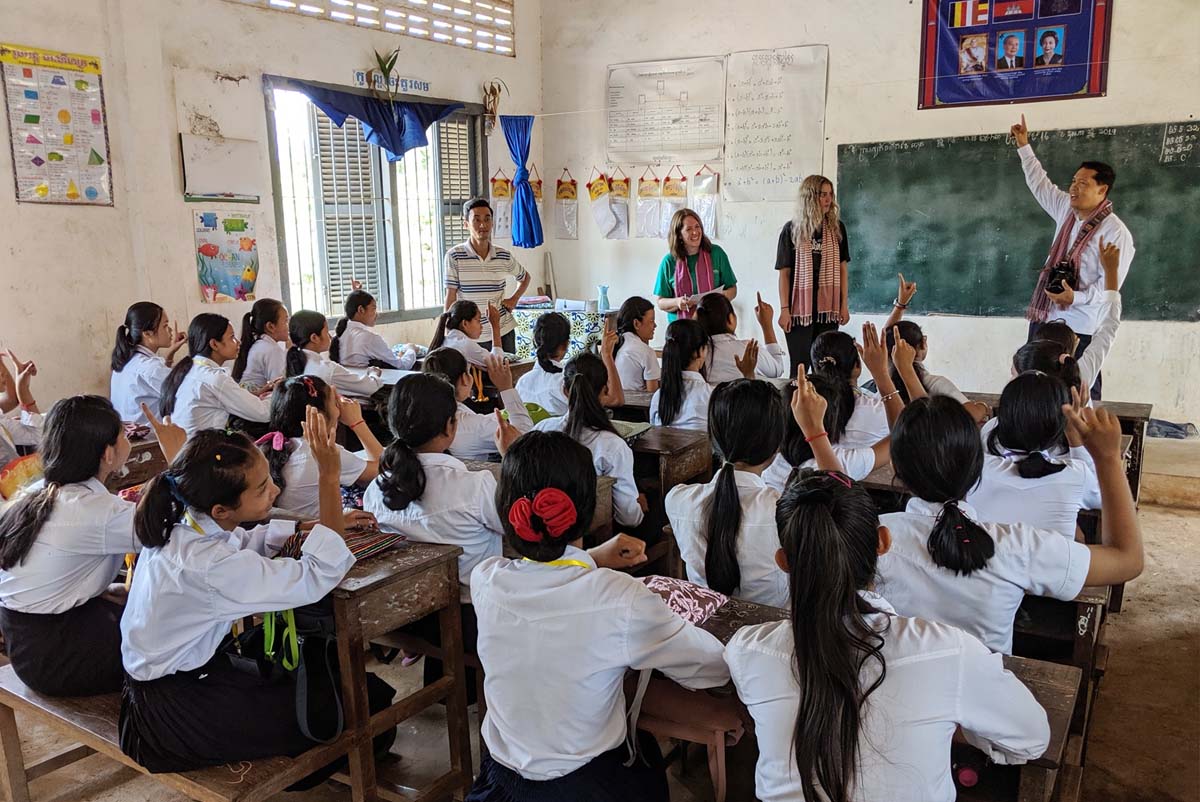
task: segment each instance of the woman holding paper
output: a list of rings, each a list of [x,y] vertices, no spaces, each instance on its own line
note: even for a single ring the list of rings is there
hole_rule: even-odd
[[[731,300],[737,296],[736,279],[726,254],[721,247],[712,243],[704,233],[702,223],[697,213],[684,207],[673,215],[668,236],[669,253],[665,255],[660,265],[654,291],[659,309],[668,312],[669,322],[679,317],[689,318],[693,316],[701,295],[713,291],[721,291]]]

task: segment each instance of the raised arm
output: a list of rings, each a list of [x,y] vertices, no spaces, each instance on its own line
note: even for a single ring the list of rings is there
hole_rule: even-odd
[[[1113,343],[1121,321],[1122,311],[1122,298],[1119,292],[1119,288],[1122,277],[1121,269],[1122,253],[1118,245],[1100,240],[1100,260],[1104,273],[1104,286],[1102,292],[1106,303],[1104,313],[1088,347],[1080,357],[1078,366],[1085,388],[1090,388],[1094,382]]]
[[[606,407],[621,407],[625,402],[624,392],[620,375],[615,364],[613,353],[620,336],[614,330],[606,327],[603,333],[600,348],[600,355],[606,370],[606,385],[600,399],[602,405]]]
[[[1034,196],[1046,213],[1058,222],[1070,211],[1070,199],[1067,193],[1054,185],[1036,157],[1029,143],[1028,131],[1023,114],[1020,123],[1013,125],[1010,129],[1010,134],[1017,146],[1027,185]]]
[[[791,404],[791,413],[810,447],[819,470],[844,472],[843,467],[830,442],[824,424],[824,417],[827,406],[827,402],[808,381],[802,364],[797,367],[796,380],[796,388],[793,394]]]
[[[875,383],[877,389],[884,404],[889,428],[894,427],[895,422],[904,406],[904,402],[896,389],[888,368],[888,358],[886,350],[873,323],[863,323],[862,332],[863,342],[858,345],[860,357]]]
[[[902,319],[907,307],[917,290],[917,282],[907,282],[902,273],[898,273],[898,289],[892,312],[884,324],[883,331],[891,330]]]
[[[916,352],[912,345],[902,338],[897,330],[893,330],[894,343],[891,355],[892,362],[905,386],[910,401],[927,396],[925,388],[916,372],[915,365]]]

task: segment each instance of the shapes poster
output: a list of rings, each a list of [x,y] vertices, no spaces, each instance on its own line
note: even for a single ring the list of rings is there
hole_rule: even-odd
[[[219,211],[194,212],[194,223],[197,275],[203,303],[216,303],[255,300],[255,288],[259,270],[259,260],[253,220],[251,214]]]
[[[924,0],[918,103],[920,109],[1102,96],[1106,93],[1109,45],[1114,0]]]
[[[112,206],[112,182],[100,61],[95,57],[9,44],[0,44],[0,64],[6,97],[17,202]]]

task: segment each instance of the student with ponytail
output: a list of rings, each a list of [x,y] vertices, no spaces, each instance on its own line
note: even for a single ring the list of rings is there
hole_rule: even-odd
[[[711,342],[705,373],[706,381],[714,385],[744,377],[782,378],[788,367],[788,357],[776,340],[773,308],[758,295],[754,312],[762,332],[764,348],[760,348],[757,340],[740,340],[736,337],[737,317],[728,298],[721,293],[710,293],[701,299],[696,312],[696,319],[704,328]],[[744,375],[747,366],[753,375]]]
[[[329,356],[332,361],[349,367],[411,370],[418,356],[416,348],[410,344],[406,345],[401,356],[397,355],[382,336],[373,330],[378,316],[377,302],[373,296],[364,290],[354,290],[346,297],[343,316],[339,321],[329,349]]]
[[[759,747],[755,778],[757,799],[767,802],[822,799],[831,802],[954,802],[957,793],[951,774],[951,741],[959,727],[969,742],[998,763],[1021,763],[1041,757],[1051,739],[1047,716],[1030,691],[978,639],[954,627],[900,615],[871,587],[880,556],[888,552],[891,536],[880,521],[867,491],[839,472],[805,470],[786,488],[777,506],[778,565],[789,577],[788,619],[740,628],[724,650],[735,688],[753,718]]]
[[[238,355],[239,344],[229,320],[219,314],[201,313],[193,319],[188,330],[188,356],[178,362],[164,381],[162,389],[161,415],[168,416],[190,436],[203,429],[212,428],[225,429],[232,414],[250,421],[265,423],[269,418],[269,404],[240,386],[220,366]]]
[[[186,335],[172,332],[169,319],[163,308],[152,302],[138,302],[128,308],[124,323],[118,327],[111,358],[110,396],[114,407],[123,420],[144,425],[148,423],[141,409],[143,402],[153,411],[159,410],[163,384],[170,372],[175,355],[187,342]],[[168,349],[165,358],[159,355],[158,350]]]
[[[490,351],[478,342],[483,332],[483,322],[481,310],[473,301],[460,300],[454,302],[439,318],[437,329],[429,347],[430,351],[443,347],[448,347],[460,351],[469,363],[477,367],[485,367],[488,354],[504,357],[504,352],[501,342],[499,310],[489,304],[487,310],[492,339]]]
[[[567,413],[566,393],[564,389],[562,361],[569,347],[571,324],[565,316],[556,312],[547,312],[539,317],[534,325],[532,335],[536,361],[532,369],[517,381],[516,388],[526,402],[536,404],[552,416],[562,415]]]
[[[238,664],[260,656],[246,640],[236,654],[229,636],[231,625],[250,615],[317,603],[339,584],[355,561],[342,536],[344,524],[338,481],[339,465],[334,429],[316,409],[308,410],[304,436],[320,469],[320,520],[306,525],[284,520],[243,529],[268,517],[278,493],[262,455],[245,435],[209,429],[196,433],[166,471],[147,483],[133,522],[142,549],[121,623],[123,664],[127,674],[119,718],[119,741],[122,751],[151,772],[178,772],[275,756],[298,756],[317,744],[298,724],[295,675],[265,677]],[[338,699],[328,682],[309,681],[304,707],[312,737],[330,738],[339,720]],[[301,646],[312,678],[332,657],[327,641],[312,637]],[[375,713],[390,703],[395,691],[375,676],[367,674],[369,709]],[[300,531],[304,531],[300,559],[273,557]],[[388,748],[396,733],[391,728],[376,738],[376,747]],[[337,769],[334,763],[302,782],[319,782]]]
[[[277,300],[262,297],[243,316],[240,348],[232,370],[233,379],[252,392],[260,393],[273,388],[274,384],[284,377],[286,370],[286,344],[288,339],[289,317],[287,309]]]
[[[378,369],[372,368],[361,374],[352,372],[325,356],[331,345],[331,339],[326,318],[318,312],[302,310],[292,315],[289,325],[289,335],[292,345],[286,354],[286,377],[309,375],[320,378],[343,394],[366,398],[372,395],[383,386]]]
[[[657,354],[650,345],[656,330],[655,305],[645,298],[635,296],[627,299],[622,305],[617,315],[616,330],[619,339],[614,350],[614,361],[623,389],[638,392],[653,392],[658,389],[661,376],[661,368]]]
[[[617,341],[615,332],[606,331],[601,348],[610,357],[604,360],[588,352],[581,353],[568,362],[564,374],[568,413],[564,416],[545,419],[533,428],[538,431],[560,431],[587,447],[591,453],[596,471],[600,476],[612,476],[616,481],[613,490],[614,522],[621,527],[637,527],[642,523],[648,506],[644,497],[638,492],[633,473],[634,461],[632,449],[616,431],[601,402],[610,380],[611,352]]]
[[[627,730],[623,681],[628,669],[657,669],[689,689],[717,687],[728,681],[719,640],[678,616],[637,579],[614,569],[646,561],[639,541],[621,535],[587,552],[578,547],[592,519],[596,501],[596,473],[588,450],[561,432],[530,432],[516,440],[504,456],[495,502],[504,527],[506,544],[522,558],[488,557],[473,570],[469,584],[479,627],[477,652],[484,670],[488,709],[480,730],[487,749],[467,800],[474,802],[586,799],[607,802],[665,802],[668,798],[666,775],[655,740]],[[628,741],[638,742],[638,758],[629,761]]]
[[[497,431],[496,419],[491,415],[478,414],[463,403],[473,392],[474,386],[466,358],[456,349],[445,347],[430,352],[422,362],[422,372],[444,378],[454,389],[457,406],[455,436],[448,449],[449,453],[461,460],[485,460],[497,453],[495,438]],[[513,387],[511,369],[503,358],[489,354],[485,367],[493,384],[498,390],[509,421],[518,432],[525,433],[533,428],[533,423],[520,395]]]
[[[709,337],[697,321],[684,318],[672,322],[668,327],[663,351],[661,381],[659,388],[650,399],[650,422],[655,425],[670,426],[705,432],[708,424],[708,406],[712,389],[700,372],[706,363],[711,344]],[[753,378],[753,365],[743,376]]]
[[[876,327],[871,323],[864,323],[862,329],[863,344],[857,344],[851,336],[841,331],[826,332],[818,336],[812,346],[812,372],[831,381],[845,385],[854,396],[854,409],[841,436],[833,442],[846,448],[870,448],[887,436],[905,403],[890,374],[888,364],[888,350],[881,344]],[[917,381],[913,369],[914,349],[901,339],[891,349],[892,362],[898,365],[906,381]],[[858,385],[864,363],[876,385],[878,396],[863,392]]]
[[[1024,524],[987,523],[965,499],[980,479],[985,454],[972,417],[954,399],[938,396],[914,401],[905,408],[893,432],[892,459],[897,478],[914,494],[904,512],[884,515],[882,521],[892,532],[892,550],[879,562],[879,589],[902,615],[912,615],[957,626],[978,637],[993,651],[1011,653],[1014,616],[1026,593],[1066,600],[1074,598],[1085,585],[1117,584],[1137,577],[1142,571],[1143,549],[1135,509],[1120,458],[1120,422],[1108,412],[1062,406],[1070,427],[1094,458],[1102,499],[1102,545],[1084,545],[1057,532]]]

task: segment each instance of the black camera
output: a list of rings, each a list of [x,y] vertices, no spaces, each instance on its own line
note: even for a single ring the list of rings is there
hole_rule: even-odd
[[[1049,291],[1055,294],[1061,294],[1064,290],[1064,284],[1069,284],[1073,290],[1077,285],[1077,271],[1068,260],[1057,262],[1050,272],[1047,287]]]

